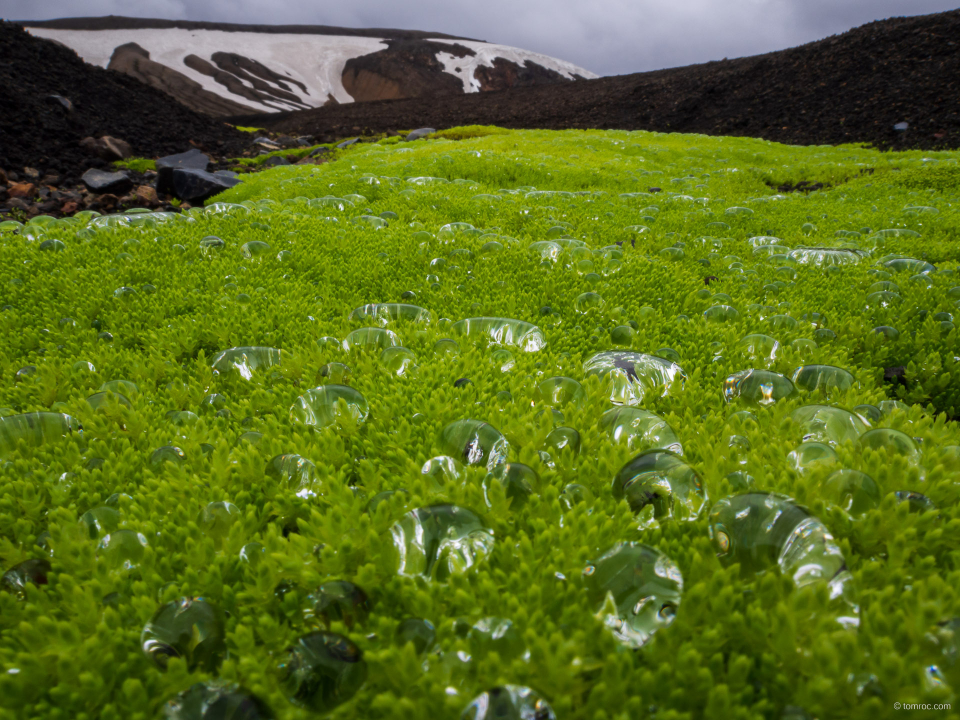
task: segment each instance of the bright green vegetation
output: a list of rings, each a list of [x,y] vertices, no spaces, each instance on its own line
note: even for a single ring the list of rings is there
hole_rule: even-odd
[[[960,687],[960,427],[958,192],[957,153],[883,154],[859,147],[791,148],[754,140],[619,132],[534,132],[351,147],[323,166],[280,167],[251,176],[204,209],[0,224],[0,457],[0,682],[0,718],[169,718],[255,717],[472,718],[859,718],[899,717],[893,703],[955,703]],[[826,191],[778,194],[769,185],[828,182]]]
[[[147,158],[135,157],[117,161],[113,163],[114,167],[118,169],[128,169],[133,171],[142,173],[151,170],[156,170],[155,161]]]
[[[301,159],[308,156],[311,152],[317,149],[321,145],[315,145],[308,147],[298,147],[279,150],[267,153],[250,158],[237,158],[232,161],[238,164],[256,167],[263,165],[270,157],[279,156],[286,158],[290,158]]]
[[[235,126],[235,130],[236,129],[242,132],[253,133],[259,133],[266,132],[264,128],[251,127],[239,126]]]

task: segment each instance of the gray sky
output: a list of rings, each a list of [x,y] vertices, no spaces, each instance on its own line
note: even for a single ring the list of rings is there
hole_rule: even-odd
[[[322,3],[309,0],[65,0],[0,0],[0,18],[45,20],[60,17],[116,15],[245,23],[294,24],[324,24],[351,27],[390,27],[442,32],[510,45],[560,58],[602,75],[630,73],[755,54],[791,47],[839,33],[861,24],[898,15],[919,15],[956,9],[960,0],[474,0],[470,3],[454,0],[356,0]]]

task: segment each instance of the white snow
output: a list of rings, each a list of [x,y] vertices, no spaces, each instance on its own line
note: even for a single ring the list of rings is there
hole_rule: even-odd
[[[209,30],[161,29],[105,30],[68,30],[44,28],[27,28],[32,35],[58,41],[75,50],[84,61],[106,68],[117,45],[135,42],[149,52],[151,59],[180,72],[199,83],[204,89],[264,112],[295,108],[278,99],[271,99],[269,103],[258,103],[232,93],[213,79],[186,66],[183,61],[187,55],[194,54],[210,62],[212,54],[219,51],[232,52],[257,61],[273,71],[303,83],[308,89],[307,94],[294,84],[290,89],[310,107],[322,106],[332,94],[341,104],[354,101],[342,86],[342,72],[348,59],[376,52],[385,48],[384,40],[376,38],[326,35],[279,34]],[[492,66],[494,58],[501,57],[522,64],[527,59],[572,78],[573,73],[585,78],[596,78],[595,74],[561,60],[511,47],[477,42],[436,39],[438,43],[463,45],[475,51],[477,55],[460,58],[441,51],[437,56],[446,71],[461,79],[466,92],[479,92],[479,84],[472,75],[478,66]]]

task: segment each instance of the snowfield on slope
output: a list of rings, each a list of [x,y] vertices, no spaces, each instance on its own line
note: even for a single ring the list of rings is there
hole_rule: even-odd
[[[228,99],[259,107],[263,112],[276,112],[281,101],[272,98],[270,104],[240,97],[212,78],[187,66],[183,60],[190,54],[208,61],[215,52],[235,53],[256,61],[276,72],[306,86],[307,93],[297,93],[306,106],[321,107],[331,96],[341,103],[353,102],[353,98],[344,88],[341,77],[347,60],[380,51],[388,47],[383,39],[335,35],[282,34],[178,29],[71,30],[31,27],[27,31],[36,36],[58,42],[76,51],[83,61],[106,68],[116,47],[133,42],[149,52],[151,60],[163,64],[197,82],[206,90]],[[502,58],[522,65],[529,60],[571,79],[576,75],[585,78],[597,78],[595,74],[562,60],[512,47],[473,41],[438,39],[431,42],[469,47],[477,55],[460,58],[438,51],[437,58],[446,71],[462,81],[466,92],[479,92],[479,84],[474,78],[474,71],[481,66],[492,67],[494,58]],[[246,87],[253,87],[249,82],[240,80]],[[292,103],[288,109],[298,109]]]

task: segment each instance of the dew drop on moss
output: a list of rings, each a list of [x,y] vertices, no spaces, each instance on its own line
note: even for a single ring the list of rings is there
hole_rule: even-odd
[[[503,435],[494,427],[488,423],[471,419],[465,419],[448,424],[441,432],[441,442],[448,455],[467,465],[484,465],[489,469],[506,462],[509,450],[509,446]]]
[[[301,636],[289,649],[286,657],[279,667],[284,688],[291,703],[316,713],[327,713],[352,698],[366,681],[368,670],[361,651],[350,639],[336,633],[317,631]]]
[[[602,555],[589,563],[582,573],[590,600],[596,609],[596,615],[622,644],[637,649],[647,643],[654,633],[672,623],[680,605],[684,581],[679,569],[671,559],[658,550],[635,542],[622,542],[616,544]]]
[[[251,380],[254,372],[281,364],[281,350],[269,347],[235,347],[221,352],[214,356],[212,363],[212,369],[221,374],[236,373],[245,380]]]
[[[21,599],[25,599],[28,583],[37,586],[48,584],[48,574],[51,570],[51,566],[48,560],[41,558],[24,560],[10,569],[0,578],[0,589],[16,596]]]
[[[707,494],[700,476],[675,453],[664,450],[652,450],[638,455],[621,468],[612,482],[613,497],[618,500],[626,499],[632,510],[641,515],[642,521],[656,520],[660,522],[672,518],[684,521],[693,521],[697,519],[707,501]]]
[[[667,394],[676,382],[682,389],[686,376],[682,368],[673,361],[652,355],[622,351],[605,351],[592,356],[584,364],[584,376],[595,375],[605,379],[608,383],[610,401],[617,404],[639,405],[647,394],[655,396]]]
[[[141,646],[145,654],[161,669],[165,670],[171,658],[182,658],[189,671],[200,670],[207,672],[215,672],[226,654],[225,629],[225,617],[218,606],[202,598],[185,597],[161,606],[145,626],[141,634]]]
[[[479,564],[492,552],[494,541],[493,533],[473,511],[453,505],[436,505],[412,510],[393,526],[390,531],[393,547],[396,553],[398,574],[410,577],[419,576],[444,582],[452,575],[459,574]]]
[[[724,399],[729,403],[737,399],[750,403],[766,406],[771,405],[780,400],[788,398],[795,394],[794,384],[784,376],[774,372],[758,369],[748,369],[732,374],[725,379],[723,391]]]
[[[427,620],[419,618],[406,618],[398,624],[396,635],[397,644],[402,647],[412,642],[418,655],[421,655],[433,646],[436,636],[436,631],[432,623]]]
[[[304,621],[309,625],[321,624],[329,628],[332,622],[340,622],[350,629],[357,623],[364,623],[369,615],[370,603],[365,592],[355,584],[347,581],[330,581],[322,584],[306,598],[307,605],[303,612]]]
[[[842,408],[822,405],[807,405],[796,409],[791,415],[791,419],[801,427],[803,442],[821,442],[833,445],[845,443],[855,443],[863,433],[868,430],[868,425],[861,417]]]
[[[136,568],[143,559],[148,542],[143,534],[127,529],[115,530],[104,536],[98,545],[97,555],[112,568],[130,570]]]
[[[163,709],[165,720],[272,720],[275,716],[263,701],[235,684],[227,684],[220,680],[195,684],[166,703]]]
[[[365,398],[356,390],[345,385],[330,384],[309,390],[300,396],[290,410],[291,419],[297,422],[312,426],[318,429],[334,425],[344,429],[352,428],[364,422],[369,415],[369,406]]]
[[[669,450],[679,454],[683,452],[682,446],[676,434],[667,422],[652,412],[638,408],[623,406],[610,409],[601,416],[600,425],[612,442],[625,444],[632,452],[641,452],[653,449]]]
[[[475,317],[461,320],[455,323],[451,327],[452,332],[476,341],[479,337],[483,337],[492,344],[516,347],[525,352],[536,352],[546,347],[546,341],[540,328],[528,322],[506,318],[494,317]]]

